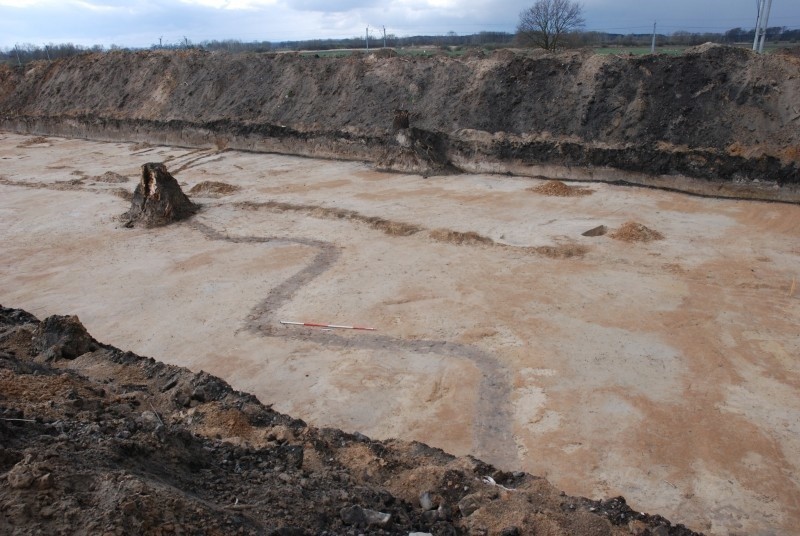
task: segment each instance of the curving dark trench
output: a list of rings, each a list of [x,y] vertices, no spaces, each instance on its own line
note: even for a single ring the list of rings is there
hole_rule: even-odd
[[[304,239],[255,236],[234,236],[223,233],[203,223],[192,220],[186,224],[203,234],[207,239],[248,244],[302,245],[316,249],[317,253],[308,265],[270,291],[248,314],[245,327],[251,333],[267,337],[276,337],[307,341],[330,347],[382,350],[393,348],[404,351],[444,356],[467,360],[480,370],[481,376],[472,426],[473,432],[473,455],[497,465],[508,467],[516,464],[516,450],[512,429],[511,400],[511,383],[508,371],[502,363],[490,353],[473,346],[433,339],[408,340],[372,332],[367,332],[356,338],[343,337],[333,331],[282,329],[274,313],[292,299],[300,289],[327,271],[340,257],[340,249],[328,242]]]

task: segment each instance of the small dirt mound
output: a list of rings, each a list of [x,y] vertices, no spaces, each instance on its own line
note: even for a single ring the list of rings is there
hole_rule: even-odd
[[[593,190],[569,186],[562,182],[557,180],[551,180],[538,186],[529,188],[528,191],[530,191],[543,195],[558,197],[571,197],[591,195]]]
[[[208,197],[219,197],[232,194],[240,189],[240,187],[217,181],[203,181],[192,187],[189,191],[191,194]]]
[[[146,142],[140,142],[132,144],[130,149],[132,152],[136,152],[151,148],[152,146],[150,143]]]
[[[683,52],[686,54],[703,54],[716,49],[724,49],[726,45],[710,42],[705,43],[688,48]]]
[[[38,136],[25,140],[17,145],[17,148],[24,148],[29,147],[34,145],[47,144],[50,142],[46,137],[42,136]]]
[[[456,244],[459,245],[494,245],[495,242],[490,238],[481,235],[475,232],[462,232],[445,229],[435,229],[429,232],[429,236],[436,241]]]
[[[142,174],[141,179],[134,192],[131,207],[122,217],[125,227],[152,227],[166,225],[172,222],[187,218],[196,212],[197,208],[182,191],[177,181],[167,170],[166,166],[162,163],[147,163],[142,166]]]
[[[94,180],[98,182],[109,183],[123,183],[128,182],[129,178],[112,171],[107,171],[102,175],[94,178]]]
[[[659,232],[634,221],[628,221],[610,235],[613,239],[629,242],[647,242],[655,240],[660,240],[665,237]]]

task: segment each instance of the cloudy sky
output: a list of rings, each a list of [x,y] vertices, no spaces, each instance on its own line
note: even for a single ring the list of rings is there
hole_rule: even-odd
[[[177,0],[0,0],[0,48],[9,48],[17,44],[73,43],[81,45],[112,45],[147,47],[158,42],[175,43],[187,38],[194,43],[215,39],[227,39],[276,41],[361,36],[368,25],[376,37],[381,27],[398,36],[453,33],[467,34],[483,31],[514,31],[521,10],[531,5],[534,0]],[[757,0],[583,0],[586,29],[625,33],[646,33],[657,20],[660,32],[689,31],[723,31],[736,27],[752,28],[755,24]],[[800,28],[800,0],[774,0],[769,25]]]

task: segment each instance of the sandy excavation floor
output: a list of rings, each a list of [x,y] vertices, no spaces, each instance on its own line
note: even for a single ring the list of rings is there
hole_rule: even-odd
[[[600,184],[576,184],[594,191],[579,197],[549,197],[528,190],[542,180],[483,175],[428,178],[375,172],[366,165],[279,156],[29,137],[0,132],[0,303],[38,314],[76,314],[98,340],[170,363],[213,372],[275,407],[318,426],[333,426],[375,437],[417,439],[457,454],[470,453],[496,465],[543,475],[567,492],[593,497],[624,495],[630,504],[712,534],[786,534],[796,531],[800,518],[800,287],[790,294],[793,277],[800,279],[800,206],[711,199]],[[217,198],[192,196],[204,207],[193,220],[157,230],[123,229],[114,219],[129,206],[114,190],[133,191],[141,163],[164,161],[186,190],[203,181],[222,181],[241,189]],[[664,240],[632,243],[580,234],[602,223],[612,230],[632,219],[664,234]],[[279,325],[280,319],[375,326],[378,332],[326,331]],[[448,242],[454,235],[435,229],[479,233],[500,245]],[[108,170],[129,177],[117,185],[96,180]]]

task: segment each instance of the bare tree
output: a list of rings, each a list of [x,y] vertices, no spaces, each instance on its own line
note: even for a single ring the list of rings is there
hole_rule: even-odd
[[[569,0],[537,0],[533,6],[523,11],[520,15],[520,21],[517,28],[518,36],[522,42],[543,48],[551,51],[555,51],[563,34],[567,33],[582,27],[586,21],[582,18],[583,8],[581,3]]]

